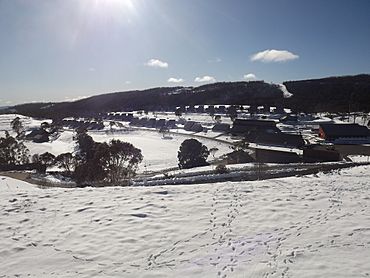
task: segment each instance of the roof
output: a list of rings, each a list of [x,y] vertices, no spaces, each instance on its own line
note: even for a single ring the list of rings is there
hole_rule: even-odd
[[[257,143],[276,145],[285,146],[297,147],[299,148],[305,145],[305,141],[303,140],[302,135],[285,133],[281,132],[268,133],[266,132],[256,132],[254,140]]]
[[[277,132],[281,131],[276,127],[276,122],[267,120],[261,120],[241,119],[236,119],[233,124],[231,131],[232,134],[244,134],[252,132],[254,132],[257,130],[261,130],[273,132]]]
[[[320,124],[320,128],[322,129],[325,134],[326,137],[365,137],[370,136],[370,133],[368,128],[367,127],[356,124]]]
[[[271,126],[275,127],[277,122],[268,120],[263,120],[245,119],[235,119],[234,123],[234,127],[235,125],[250,126]]]

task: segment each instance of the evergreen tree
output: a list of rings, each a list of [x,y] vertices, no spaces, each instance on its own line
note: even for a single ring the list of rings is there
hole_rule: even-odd
[[[25,164],[29,162],[29,151],[25,145],[21,142],[18,142],[14,137],[10,136],[8,132],[5,133],[5,138],[0,138],[0,164],[10,165]]]
[[[207,157],[209,156],[209,152],[207,147],[197,140],[195,139],[186,139],[181,145],[179,150],[178,152],[179,168],[181,169],[185,169],[209,165],[206,161]]]

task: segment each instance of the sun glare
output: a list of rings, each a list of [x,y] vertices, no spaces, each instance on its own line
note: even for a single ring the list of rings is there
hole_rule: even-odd
[[[104,8],[121,9],[132,10],[134,9],[134,5],[133,0],[95,0],[96,5],[106,7]]]
[[[137,15],[138,10],[137,9],[137,0],[87,0],[91,1],[89,5],[94,16],[97,16],[103,18],[110,18],[119,23],[124,24],[131,24],[133,20]]]

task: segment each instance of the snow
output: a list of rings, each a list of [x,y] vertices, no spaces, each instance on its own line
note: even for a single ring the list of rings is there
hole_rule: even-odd
[[[131,132],[121,133],[88,132],[96,142],[108,142],[113,139],[119,139],[119,140],[131,143],[136,147],[142,150],[143,157],[144,157],[143,161],[140,165],[140,171],[157,171],[163,169],[177,167],[178,163],[177,154],[180,146],[183,141],[190,137],[179,134],[169,134],[173,139],[163,139],[161,134],[157,132],[140,130],[130,131]],[[220,150],[216,153],[216,157],[227,153],[231,151],[228,144],[217,142],[207,139],[196,139],[206,145],[208,149],[216,147]]]
[[[73,138],[74,132],[68,131],[65,131],[61,132],[59,137],[53,141],[41,143],[35,143],[31,141],[25,141],[25,144],[30,151],[30,154],[41,154],[45,152],[49,152],[56,156],[62,153],[70,152],[74,152],[75,148],[75,144],[73,140]]]
[[[65,189],[39,189],[29,184],[0,176],[0,256],[1,260],[0,277],[28,276],[33,277],[367,277],[370,272],[368,260],[370,253],[370,217],[368,210],[370,203],[369,185],[370,167],[365,166],[324,174],[262,181],[233,183],[229,182],[204,185],[183,186]]]
[[[11,135],[15,135],[14,134],[11,128],[11,121],[15,119],[17,117],[19,117],[24,127],[28,129],[37,128],[35,127],[40,127],[41,123],[46,122],[50,123],[53,121],[46,119],[42,120],[38,120],[33,118],[17,114],[3,114],[5,115],[0,115],[0,137],[5,135],[4,134],[5,130],[6,131],[10,132]]]

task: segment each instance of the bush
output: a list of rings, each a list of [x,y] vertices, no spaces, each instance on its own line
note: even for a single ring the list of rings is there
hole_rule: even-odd
[[[70,153],[62,153],[55,158],[55,164],[59,167],[64,169],[67,173],[67,174],[71,174],[72,170],[74,166],[75,161],[73,155]]]
[[[179,168],[182,169],[187,169],[196,167],[205,166],[209,165],[206,160],[209,155],[209,152],[207,147],[197,140],[195,139],[188,139],[184,141],[183,141],[178,152]]]
[[[224,174],[229,172],[229,171],[226,166],[225,164],[220,164],[216,166],[215,172],[218,174]]]

